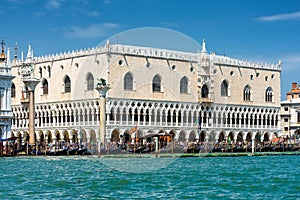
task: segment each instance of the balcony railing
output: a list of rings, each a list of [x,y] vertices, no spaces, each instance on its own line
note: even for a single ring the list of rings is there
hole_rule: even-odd
[[[198,102],[201,103],[201,102],[204,103],[212,103],[213,101],[213,99],[211,98],[198,98]]]
[[[29,102],[29,98],[21,98],[20,102],[22,103],[20,104],[28,104]]]
[[[4,110],[0,110],[0,114],[1,118],[5,117],[3,118],[8,117],[12,117],[13,115],[11,111]]]

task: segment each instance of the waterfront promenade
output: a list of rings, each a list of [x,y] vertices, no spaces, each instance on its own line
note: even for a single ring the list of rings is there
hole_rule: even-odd
[[[296,155],[300,155],[300,151],[294,151],[290,152],[256,152],[253,154],[250,152],[244,152],[234,153],[230,152],[210,153],[177,153],[169,154],[171,153],[158,154],[156,155],[155,153],[151,154],[110,154],[102,155],[99,157],[104,158],[157,158],[173,158],[198,157],[233,157],[254,156],[285,156]]]

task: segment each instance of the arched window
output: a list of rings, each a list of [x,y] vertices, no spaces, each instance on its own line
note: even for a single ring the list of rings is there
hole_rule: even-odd
[[[201,92],[201,98],[208,98],[209,91],[207,86],[205,83],[202,87]]]
[[[42,83],[43,90],[43,94],[48,94],[48,82],[45,78]]]
[[[155,92],[161,92],[161,77],[160,79],[159,75],[155,75],[152,82],[152,91]]]
[[[65,91],[63,92],[67,93],[70,93],[71,91],[71,81],[69,77],[70,76],[66,76],[64,82],[64,87]]]
[[[225,79],[221,84],[221,96],[229,96],[229,86],[227,81]]]
[[[39,70],[40,78],[42,78],[42,67],[39,67]]]
[[[133,78],[131,74],[131,73],[128,72],[128,74],[127,72],[124,78],[124,90],[133,90]]]
[[[50,66],[47,67],[48,72],[48,76],[50,79],[51,75],[51,70]]]
[[[273,102],[273,91],[271,87],[268,87],[265,92],[265,101],[268,102]]]
[[[188,92],[188,78],[187,77],[183,77],[180,81],[180,93],[184,93],[187,94]]]
[[[94,78],[92,74],[90,72],[87,77],[87,90],[94,90]]]
[[[246,85],[244,88],[243,93],[243,97],[244,101],[251,101],[251,89],[249,85]]]
[[[25,87],[22,91],[22,98],[23,100],[29,98],[29,95],[28,88],[26,85]]]
[[[14,83],[12,83],[11,88],[11,96],[13,99],[16,95],[16,88]]]

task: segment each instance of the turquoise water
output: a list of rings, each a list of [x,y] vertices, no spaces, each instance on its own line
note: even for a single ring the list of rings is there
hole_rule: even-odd
[[[0,158],[1,181],[0,190],[0,199],[300,199],[300,156],[277,156],[255,157],[234,157],[194,158],[178,158],[174,159],[168,158],[100,158],[92,157],[26,157]]]

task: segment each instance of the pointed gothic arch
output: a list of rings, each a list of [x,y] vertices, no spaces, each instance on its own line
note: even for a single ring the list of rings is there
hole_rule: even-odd
[[[124,77],[124,90],[133,90],[133,83],[134,79],[133,81],[133,76],[131,72],[127,72]]]
[[[162,87],[161,86],[161,78],[158,74],[154,76],[152,82],[152,91],[155,92],[161,92]]]
[[[48,83],[47,79],[43,79],[42,84],[43,95],[49,94],[48,93]]]
[[[64,79],[64,92],[66,93],[70,93],[71,91],[71,80],[67,74]]]
[[[229,84],[227,80],[223,80],[221,84],[221,96],[230,96],[229,88]]]
[[[185,75],[182,79],[181,77],[180,84],[180,93],[188,94],[188,89],[189,81],[187,77]]]
[[[209,92],[209,90],[207,84],[204,84],[201,89],[201,98],[208,98]]]
[[[13,99],[16,95],[16,87],[14,83],[12,81],[11,90],[11,96]]]
[[[87,86],[87,90],[94,90],[94,78],[92,74],[92,73],[89,72],[86,77]]]
[[[252,100],[251,95],[251,87],[248,85],[247,84],[244,88],[243,93],[243,100],[246,101],[251,101]]]
[[[268,102],[273,102],[273,94],[274,96],[273,89],[270,87],[268,87],[265,92],[265,101]]]

